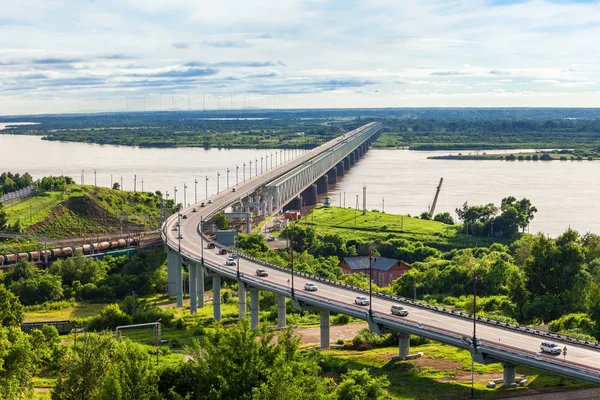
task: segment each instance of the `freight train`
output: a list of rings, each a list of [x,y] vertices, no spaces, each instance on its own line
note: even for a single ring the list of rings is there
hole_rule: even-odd
[[[79,252],[87,256],[105,253],[109,250],[114,250],[138,245],[138,238],[131,238],[129,239],[121,239],[109,241],[105,241],[74,247],[66,247],[35,251],[0,255],[0,269],[6,269],[9,264],[14,264],[19,261],[24,260],[38,264],[44,264],[47,258],[48,263],[57,259],[70,257]]]

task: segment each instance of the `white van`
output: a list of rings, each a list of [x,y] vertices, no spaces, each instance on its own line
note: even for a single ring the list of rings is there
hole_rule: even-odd
[[[391,313],[394,315],[402,316],[406,316],[408,315],[408,311],[403,308],[402,306],[398,305],[393,305],[391,308]]]

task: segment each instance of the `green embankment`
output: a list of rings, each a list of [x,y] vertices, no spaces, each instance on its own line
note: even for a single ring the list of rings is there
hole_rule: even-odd
[[[502,240],[497,238],[473,237],[460,232],[461,225],[448,225],[440,222],[401,215],[383,213],[376,211],[367,211],[366,215],[362,215],[362,212],[338,207],[315,207],[301,222],[314,225],[319,235],[331,234],[338,234],[346,241],[351,239],[358,240],[373,240],[377,239],[386,240],[394,238],[402,238],[413,241],[419,241],[426,245],[438,248],[442,250],[449,250],[453,248],[463,248],[477,245],[486,246]]]
[[[152,228],[159,225],[160,198],[152,193],[134,193],[93,186],[70,185],[64,192],[44,192],[32,197],[5,206],[10,228],[18,224],[19,231],[55,238],[77,236],[92,233],[111,233],[131,229]]]

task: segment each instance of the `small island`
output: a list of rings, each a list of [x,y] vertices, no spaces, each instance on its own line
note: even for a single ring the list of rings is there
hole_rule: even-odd
[[[592,161],[600,159],[600,157],[597,152],[593,151],[571,150],[553,150],[549,151],[519,152],[507,154],[467,153],[468,154],[460,153],[453,155],[431,156],[427,159],[448,160],[492,160],[515,161],[550,161],[554,160],[565,161]]]

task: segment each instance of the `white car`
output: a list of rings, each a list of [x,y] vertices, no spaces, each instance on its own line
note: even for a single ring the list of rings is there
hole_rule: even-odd
[[[305,290],[310,291],[317,291],[318,289],[318,288],[314,283],[308,282],[307,282],[304,287]]]
[[[229,256],[226,260],[226,265],[236,265],[236,262],[234,258],[230,257]]]
[[[370,304],[370,303],[369,299],[365,296],[360,295],[355,297],[355,304],[365,306]]]
[[[180,233],[177,237],[177,239],[183,239],[183,234]]]
[[[394,315],[402,316],[406,316],[408,315],[408,311],[401,306],[399,305],[393,305],[391,308],[391,313]]]
[[[556,343],[549,342],[543,341],[540,346],[540,350],[543,352],[548,353],[555,355],[560,355],[562,350],[561,349]]]

